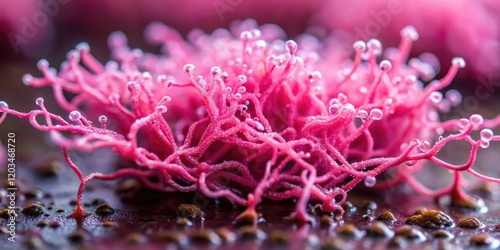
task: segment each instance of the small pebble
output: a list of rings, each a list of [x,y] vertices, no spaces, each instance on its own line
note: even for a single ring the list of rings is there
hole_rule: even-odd
[[[239,227],[244,226],[249,226],[256,225],[258,221],[258,217],[259,217],[256,213],[247,211],[239,215],[234,222],[235,226]]]
[[[65,209],[63,208],[59,208],[54,212],[58,213],[62,213],[65,212]]]
[[[221,244],[222,242],[221,238],[212,230],[204,229],[206,230],[199,230],[193,231],[190,235],[189,239],[190,238],[192,242],[200,244],[211,245],[217,246]]]
[[[197,206],[193,204],[181,204],[177,209],[176,214],[181,217],[191,218],[202,219],[204,215],[204,214],[201,209]]]
[[[470,217],[463,219],[458,222],[458,226],[461,228],[468,229],[476,229],[483,228],[485,225],[478,220],[477,218],[473,217]]]
[[[170,242],[175,243],[180,246],[182,246],[187,245],[188,241],[188,240],[187,236],[182,233],[177,231],[173,231],[169,230],[170,231],[163,231],[156,234],[156,239],[160,241],[166,242]]]
[[[334,223],[334,221],[331,217],[327,215],[323,215],[320,219],[320,226],[323,228],[327,228],[331,227]]]
[[[409,240],[416,241],[424,241],[427,239],[426,238],[423,232],[417,228],[412,226],[401,226],[403,227],[396,228],[395,231],[395,235],[403,237]]]
[[[427,211],[427,209],[425,208],[420,208],[416,210],[413,215],[419,215]]]
[[[106,202],[105,200],[98,198],[94,198],[96,199],[91,200],[90,204],[94,206],[99,206],[97,205],[105,204]]]
[[[8,219],[10,217],[9,210],[10,209],[4,208],[6,209],[2,209],[0,212],[0,218]]]
[[[366,222],[370,222],[374,220],[376,218],[372,215],[368,214],[364,214],[364,216],[363,214],[361,218],[362,220],[362,221]]]
[[[364,233],[358,229],[355,225],[350,223],[346,223],[337,229],[336,232],[339,236],[341,236],[349,238],[353,238],[357,239],[362,237]]]
[[[361,206],[362,210],[366,211],[366,213],[370,214],[374,212],[375,212],[376,208],[377,210],[378,205],[373,201],[367,201]]]
[[[45,213],[46,212],[43,206],[42,206],[38,204],[31,204],[26,206],[25,206],[22,211],[23,214],[27,216],[39,216]]]
[[[323,250],[344,250],[352,248],[348,243],[341,239],[336,237],[330,237],[332,236],[328,237],[320,244],[320,249]]]
[[[28,190],[30,191],[23,192],[24,197],[28,200],[39,200],[43,198],[44,194],[43,192],[37,189],[32,189],[34,190]]]
[[[269,238],[273,245],[288,245],[290,241],[290,236],[287,234],[281,231],[272,231]]]
[[[433,229],[437,229],[450,227],[454,225],[453,219],[448,215],[441,211],[437,210],[426,210],[420,214],[414,215],[408,218],[405,223],[407,224],[420,226],[421,227]]]
[[[38,221],[36,225],[38,227],[43,228],[47,226],[48,224],[48,222],[44,220],[40,220],[42,221]]]
[[[346,201],[342,206],[343,210],[344,208],[345,213],[352,213],[356,212],[357,209],[356,208],[350,201]]]
[[[493,248],[497,248],[499,245],[499,240],[495,239],[495,238],[488,234],[478,234],[471,237],[469,242],[471,246],[484,247]]]
[[[377,220],[382,221],[388,222],[392,223],[392,222],[396,221],[396,219],[394,215],[392,213],[388,211],[385,211],[383,212],[377,216]]]
[[[395,236],[397,237],[394,237],[389,241],[387,245],[389,249],[399,249],[406,248],[408,245],[408,243],[404,237],[400,236]]]
[[[75,243],[80,243],[84,241],[87,237],[87,233],[81,229],[78,229],[68,235],[68,240]]]
[[[233,232],[226,228],[219,228],[214,231],[214,232],[220,237],[223,242],[233,242],[236,238],[235,234]]]
[[[103,227],[113,227],[117,225],[113,222],[111,221],[104,221],[102,224]]]
[[[96,208],[95,212],[97,215],[104,216],[112,214],[116,211],[112,207],[106,203],[105,203],[100,205]]]
[[[181,227],[192,226],[193,224],[189,219],[185,218],[178,218],[176,222],[177,226]]]
[[[451,233],[447,231],[442,229],[439,229],[434,232],[434,238],[437,239],[453,239],[454,237],[455,236]]]
[[[239,228],[237,232],[238,238],[248,240],[262,240],[266,238],[266,234],[262,231],[252,226],[246,226]]]
[[[24,246],[28,249],[42,249],[44,248],[44,244],[42,240],[39,237],[35,236],[30,236],[26,238],[24,242]]]
[[[143,244],[147,242],[147,237],[142,234],[135,232],[133,233],[131,233],[126,236],[126,242],[131,245],[138,245]]]
[[[74,206],[78,205],[77,204],[77,200],[73,198],[69,200],[69,205]]]
[[[452,244],[449,242],[445,241],[443,242],[439,242],[437,249],[438,250],[460,250],[462,249],[457,246]]]
[[[55,228],[53,229],[60,227],[61,225],[62,224],[58,221],[53,221],[49,223],[49,227],[51,228]]]
[[[370,237],[379,238],[389,238],[393,236],[394,234],[394,232],[390,229],[384,223],[380,222],[375,222],[375,223],[366,229],[366,235]]]

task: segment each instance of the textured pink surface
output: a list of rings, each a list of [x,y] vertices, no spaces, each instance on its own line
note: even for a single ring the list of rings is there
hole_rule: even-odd
[[[439,91],[449,85],[459,69],[466,66],[462,58],[454,58],[446,76],[425,86],[419,79],[433,79],[436,69],[424,60],[412,60],[409,66],[406,62],[411,46],[418,35],[412,26],[403,29],[399,48],[385,51],[386,59],[379,62],[375,59],[383,53],[380,42],[374,39],[354,44],[355,56],[353,61],[343,58],[346,51],[331,39],[323,43],[310,36],[303,36],[297,42],[282,39],[283,32],[275,26],[257,26],[251,19],[233,26],[232,30],[219,30],[210,35],[194,30],[186,43],[173,29],[158,23],[151,24],[146,31],[146,39],[163,45],[163,54],[157,55],[129,48],[125,36],[118,32],[111,35],[108,41],[114,59],[104,65],[94,59],[87,44],[81,43],[68,56],[58,72],[44,59],[37,64],[44,77],[23,76],[24,83],[36,87],[51,86],[58,104],[69,113],[69,122],[45,109],[43,98],[35,100],[40,109],[24,113],[9,108],[5,102],[0,102],[0,111],[28,120],[36,128],[50,133],[52,140],[62,147],[67,163],[81,179],[78,207],[73,216],[84,216],[81,199],[85,184],[93,178],[109,180],[128,175],[137,177],[151,188],[166,191],[200,191],[208,197],[225,197],[249,208],[245,213],[255,216],[256,205],[264,198],[277,200],[297,198],[297,208],[292,216],[300,220],[311,220],[306,210],[308,202],[314,202],[321,211],[342,213],[342,204],[348,191],[362,181],[368,187],[386,188],[405,182],[421,193],[437,197],[450,194],[457,199],[467,199],[461,188],[461,171],[466,171],[479,178],[496,182],[500,180],[483,176],[472,169],[477,150],[500,138],[485,127],[499,126],[500,116],[492,120],[484,120],[480,115],[440,122],[438,114],[461,102],[461,95],[452,89],[444,96]],[[99,148],[111,148],[123,158],[135,162],[137,167],[121,169],[112,174],[94,173],[85,176],[69,158],[67,149],[91,151]],[[423,168],[426,160],[455,172],[455,182],[449,187],[436,191],[425,188],[411,174]],[[435,156],[448,142],[462,140],[471,145],[469,160],[462,165],[453,165]],[[390,169],[396,173],[392,178],[377,182],[376,176]],[[469,133],[481,129],[481,137],[475,140]],[[235,181],[230,185],[225,184],[228,179]],[[64,94],[72,93],[70,100]]]

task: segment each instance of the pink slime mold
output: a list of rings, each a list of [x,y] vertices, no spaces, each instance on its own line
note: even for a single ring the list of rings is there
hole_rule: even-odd
[[[490,129],[500,124],[500,116],[488,121],[476,113],[468,118],[440,121],[438,111],[460,104],[461,96],[456,90],[449,90],[444,97],[440,91],[451,83],[457,71],[466,65],[462,58],[454,58],[448,72],[442,79],[432,81],[425,86],[421,80],[433,74],[432,66],[423,62],[409,66],[406,61],[413,42],[418,36],[413,26],[406,27],[401,33],[402,38],[399,48],[393,51],[390,60],[377,61],[383,51],[379,40],[357,41],[353,47],[355,52],[354,61],[336,56],[334,44],[330,47],[309,36],[301,37],[298,42],[280,39],[281,31],[274,26],[257,27],[252,21],[246,21],[232,31],[218,30],[211,35],[193,31],[187,42],[172,29],[157,23],[150,25],[146,33],[148,39],[163,46],[163,54],[157,55],[129,48],[123,33],[113,33],[108,40],[114,59],[103,65],[92,56],[88,44],[82,43],[70,52],[58,73],[45,59],[37,63],[43,77],[23,76],[24,84],[36,87],[50,86],[59,105],[69,113],[69,121],[47,110],[41,97],[36,100],[39,109],[25,113],[9,108],[6,102],[0,102],[1,122],[8,114],[28,120],[38,130],[48,132],[55,143],[61,146],[66,161],[80,179],[77,208],[70,216],[79,217],[87,215],[81,204],[84,185],[94,178],[108,180],[126,176],[134,176],[154,190],[187,192],[198,190],[208,197],[224,197],[248,208],[241,216],[256,217],[256,206],[263,199],[279,200],[297,198],[296,209],[291,218],[303,221],[314,221],[305,209],[309,203],[325,212],[343,213],[342,206],[349,191],[362,181],[367,187],[386,188],[405,182],[420,193],[434,197],[449,195],[456,201],[468,200],[461,186],[461,172],[467,172],[480,179],[500,183],[499,179],[483,175],[472,169],[479,148],[487,148],[490,142],[500,140]],[[137,167],[123,168],[113,173],[93,173],[86,175],[71,161],[67,150],[93,151],[100,148],[110,148],[125,159],[134,161]],[[426,188],[415,179],[413,174],[423,168],[426,162],[451,170],[456,176],[452,185],[437,191]],[[469,160],[463,164],[453,165],[435,156],[447,143],[462,140],[471,145]],[[389,170],[394,171],[393,177],[376,180],[377,176]],[[233,179],[233,184],[224,187],[221,177]],[[479,139],[471,138],[471,131],[481,130]],[[72,98],[65,98],[65,93],[71,94]]]

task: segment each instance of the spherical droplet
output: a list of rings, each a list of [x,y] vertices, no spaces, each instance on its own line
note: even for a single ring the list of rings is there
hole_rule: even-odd
[[[369,176],[365,178],[364,181],[364,185],[367,187],[374,187],[376,184],[376,178],[373,176]]]
[[[297,44],[296,42],[292,40],[288,40],[287,42],[286,40],[286,48],[287,52],[291,54],[292,55],[294,55],[297,50]]]
[[[98,119],[100,123],[106,123],[108,119],[105,115],[100,115]]]
[[[466,65],[466,64],[465,60],[461,57],[456,57],[452,59],[452,65],[455,66],[456,66],[460,68],[464,68]]]
[[[334,105],[330,105],[329,109],[329,113],[332,115],[336,114],[338,111],[340,107],[338,104],[332,104]]]
[[[365,51],[366,50],[366,46],[365,42],[364,42],[360,40],[359,40],[355,42],[354,41],[353,47],[356,51],[361,52]]]
[[[368,117],[368,112],[365,110],[361,110],[363,109],[359,110],[358,109],[357,116],[359,118],[364,119]]]
[[[457,90],[453,89],[449,90],[445,93],[446,100],[447,98],[452,106],[456,106],[460,104],[462,101],[462,97],[461,93]]]
[[[8,108],[9,107],[7,103],[4,101],[0,101],[0,110],[3,110]]]
[[[431,93],[429,99],[430,97],[430,100],[434,103],[439,103],[443,98],[442,93],[438,91],[435,91]]]
[[[464,118],[463,118],[459,120],[459,125],[461,129],[465,129],[470,123],[470,121],[468,119]]]
[[[419,147],[418,147],[420,151],[425,153],[425,152],[429,151],[429,150],[431,147],[430,143],[428,141],[424,140],[423,140],[421,141],[420,142]]]
[[[72,121],[77,121],[81,119],[81,113],[78,111],[72,111],[71,113],[70,111],[69,118]]]
[[[382,49],[382,45],[380,41],[376,39],[370,39],[367,43],[367,47],[371,50],[380,50]]]
[[[88,51],[90,51],[90,47],[88,43],[84,42],[79,42],[81,43],[77,44],[75,48],[80,51],[90,52]]]
[[[385,71],[389,71],[392,67],[392,66],[391,62],[387,60],[384,60],[380,62],[379,66],[381,70]]]
[[[487,141],[491,141],[494,135],[493,131],[490,129],[484,129],[480,132],[480,136],[482,140]]]
[[[339,102],[343,104],[347,103],[348,99],[346,95],[342,93],[339,93],[337,98]]]
[[[235,96],[236,99],[241,99],[242,97],[243,96],[239,93],[236,93]]]
[[[238,92],[243,94],[244,93],[246,92],[246,87],[242,86],[241,85],[238,89]]]
[[[24,74],[22,78],[22,81],[24,85],[29,86],[31,85],[31,81],[33,80],[33,76],[30,74]]]
[[[216,66],[215,66],[211,68],[210,73],[214,76],[220,76],[222,73],[222,71],[220,67]]]
[[[44,101],[44,99],[40,97],[38,98],[37,98],[35,102],[36,104],[36,105],[40,106],[43,105]]]
[[[483,123],[483,117],[481,115],[477,114],[473,114],[472,116],[471,114],[469,121],[470,119],[470,122],[474,127],[479,126]]]
[[[37,62],[37,67],[41,70],[45,68],[48,68],[49,67],[49,63],[46,59],[42,59]]]
[[[136,82],[129,82],[127,85],[127,89],[131,92],[135,91],[139,89],[139,84]]]
[[[185,66],[184,64],[183,70],[184,72],[189,73],[193,72],[195,70],[195,66],[192,64],[186,64]]]
[[[244,75],[239,75],[238,78],[239,82],[242,83],[242,84],[247,82],[247,77]]]
[[[490,144],[490,142],[485,140],[481,140],[480,145],[482,148],[488,148]]]
[[[370,116],[375,120],[381,120],[383,116],[383,112],[379,109],[377,108],[370,110]]]
[[[416,31],[415,27],[410,25],[411,26],[407,26],[401,30],[401,33],[400,33],[402,37],[407,37],[414,41],[418,40],[419,36],[418,32]]]

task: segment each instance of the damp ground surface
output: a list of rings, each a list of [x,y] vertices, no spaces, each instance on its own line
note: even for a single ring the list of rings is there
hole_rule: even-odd
[[[197,193],[172,194],[155,192],[146,189],[133,179],[124,179],[112,182],[91,181],[84,194],[84,206],[91,214],[80,221],[67,217],[75,207],[75,195],[78,182],[74,174],[63,165],[57,166],[58,159],[48,161],[49,165],[56,164],[55,176],[50,176],[50,169],[33,171],[33,163],[19,164],[18,169],[17,216],[16,243],[9,243],[5,217],[1,219],[0,242],[1,249],[205,249],[384,249],[388,248],[433,249],[494,249],[499,247],[500,229],[500,196],[495,185],[486,187],[477,182],[469,188],[469,192],[484,199],[488,212],[446,208],[444,200],[438,205],[430,198],[413,193],[408,187],[403,186],[382,192],[366,189],[350,193],[345,214],[341,219],[329,214],[314,213],[316,224],[298,224],[286,218],[294,209],[294,200],[278,202],[265,201],[257,208],[261,216],[257,227],[233,224],[234,219],[245,209],[225,199],[208,199]],[[105,159],[106,152],[72,156],[89,170],[117,164]],[[414,221],[420,215],[432,216],[425,224],[408,225],[407,221]],[[434,178],[438,175],[450,175],[445,172],[436,172],[420,178]],[[8,204],[2,187],[2,207]]]

